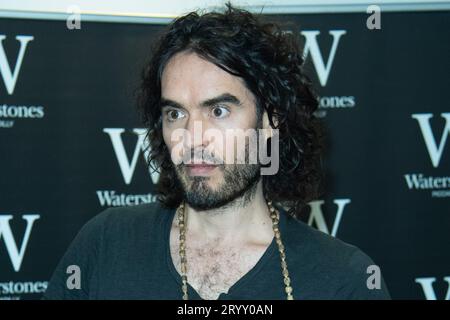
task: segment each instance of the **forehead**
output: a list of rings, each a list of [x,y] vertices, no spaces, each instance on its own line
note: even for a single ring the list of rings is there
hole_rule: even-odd
[[[234,76],[212,63],[191,52],[181,52],[173,56],[166,65],[163,71],[161,82],[161,93],[162,97],[175,100],[184,104],[197,104],[201,101],[218,95],[227,92],[233,94],[243,100],[249,99],[253,101],[253,97],[241,78]]]

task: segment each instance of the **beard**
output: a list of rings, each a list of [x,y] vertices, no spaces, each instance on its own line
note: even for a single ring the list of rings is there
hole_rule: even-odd
[[[252,200],[255,194],[257,185],[260,179],[260,169],[259,165],[235,164],[237,165],[226,165],[217,168],[223,171],[223,178],[218,187],[213,189],[208,183],[211,177],[198,176],[190,177],[185,174],[186,170],[177,168],[177,174],[183,188],[186,202],[193,208],[197,210],[210,210],[229,206],[237,200],[242,200],[240,205],[244,206]]]
[[[188,176],[185,165],[181,164],[175,167],[176,174],[184,192],[184,200],[193,208],[197,210],[208,210],[228,207],[238,203],[242,207],[249,203],[253,198],[256,192],[258,182],[260,181],[261,175],[260,171],[261,167],[260,164],[224,164],[218,165],[216,169],[221,171],[223,178],[216,187],[210,186],[209,181],[215,178],[207,176]],[[246,154],[248,154],[248,146],[246,146]]]
[[[215,169],[221,171],[223,178],[215,187],[211,186],[209,182],[215,178],[206,176],[188,176],[186,167],[183,163],[175,166],[175,170],[176,176],[184,192],[184,199],[190,207],[200,211],[231,207],[235,206],[244,207],[253,199],[256,192],[258,183],[261,179],[261,163],[253,164],[249,164],[250,150],[250,145],[246,141],[244,153],[244,164],[238,163],[235,158],[235,164],[224,164],[217,159],[212,155],[204,150],[199,153],[198,150],[190,150],[190,156],[193,158],[199,158],[215,164],[222,163]],[[262,117],[258,116],[256,129],[262,128]],[[256,138],[256,150],[259,150],[260,145],[260,141]],[[251,152],[255,152],[254,148]]]

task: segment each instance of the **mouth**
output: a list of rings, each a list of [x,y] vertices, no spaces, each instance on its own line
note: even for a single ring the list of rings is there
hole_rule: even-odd
[[[187,171],[190,176],[207,176],[213,172],[218,166],[218,165],[211,164],[207,163],[201,163],[199,164],[188,164],[186,165]]]

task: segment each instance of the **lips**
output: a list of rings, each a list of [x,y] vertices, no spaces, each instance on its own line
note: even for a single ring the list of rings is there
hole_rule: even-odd
[[[188,164],[186,165],[188,172],[189,175],[203,175],[201,176],[207,175],[212,172],[212,171],[218,167],[217,165],[206,163],[201,163],[199,164]]]

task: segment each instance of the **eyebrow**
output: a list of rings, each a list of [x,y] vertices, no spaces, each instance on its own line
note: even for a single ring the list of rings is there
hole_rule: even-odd
[[[238,106],[242,106],[242,102],[235,96],[229,93],[224,93],[217,96],[203,101],[199,104],[203,107],[210,107],[220,103],[230,103]],[[170,99],[167,99],[162,97],[160,103],[161,107],[170,106],[174,107],[175,108],[183,109],[184,107],[179,103]]]

